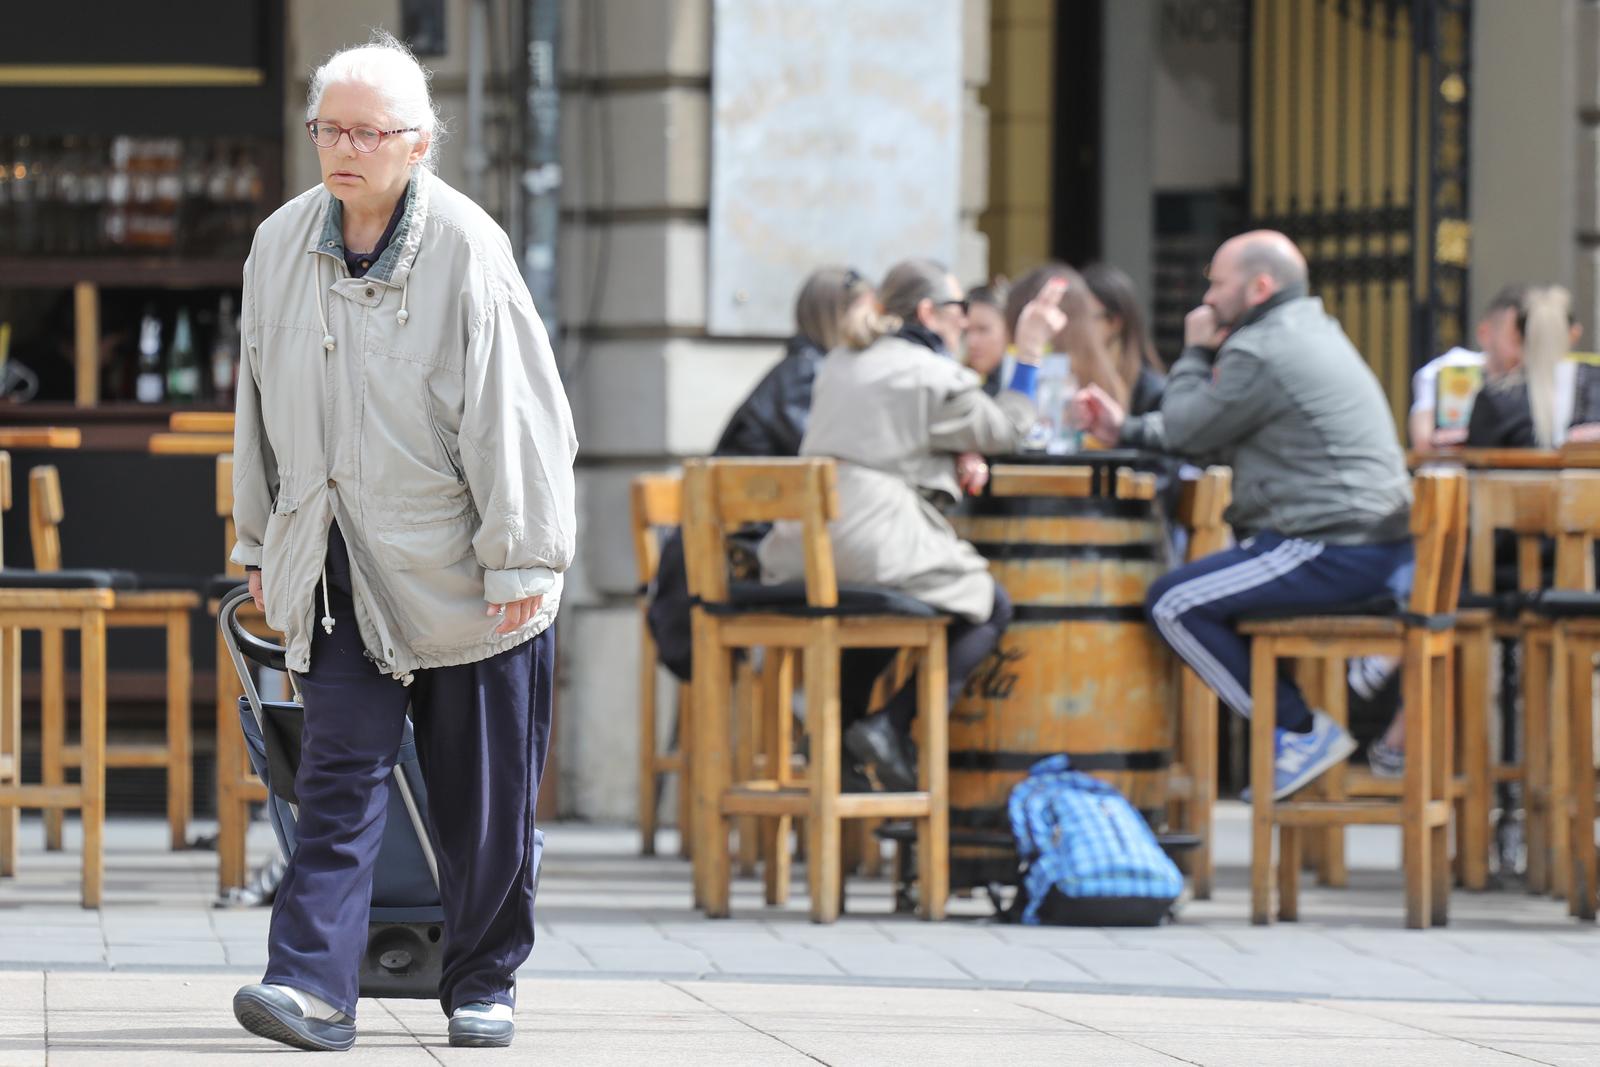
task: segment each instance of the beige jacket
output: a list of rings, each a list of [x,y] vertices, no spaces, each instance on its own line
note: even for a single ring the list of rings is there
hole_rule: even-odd
[[[268,624],[285,635],[290,669],[309,669],[311,634],[324,613],[314,594],[323,576],[329,525],[336,518],[349,547],[356,614],[366,652],[387,672],[408,681],[413,670],[476,662],[527,641],[552,624],[575,545],[574,459],[578,442],[548,339],[503,232],[478,206],[421,167],[414,170],[401,220],[386,251],[364,278],[350,278],[343,259],[342,205],[319,185],[288,202],[259,227],[244,271],[241,325],[243,340],[234,451],[235,562],[262,567]],[[536,595],[545,598],[534,621],[510,635],[497,635],[485,606]]]
[[[830,527],[840,582],[889,586],[975,623],[987,619],[993,608],[994,586],[986,561],[958,537],[938,505],[950,506],[962,499],[955,468],[955,455],[970,450],[994,455],[1015,452],[1038,415],[1031,399],[1009,389],[994,400],[984,393],[978,375],[952,360],[899,337],[884,337],[863,352],[840,348],[828,356],[818,374],[801,455],[839,459],[840,517]],[[804,577],[803,546],[797,524],[778,523],[759,550],[764,580],[778,582]]]

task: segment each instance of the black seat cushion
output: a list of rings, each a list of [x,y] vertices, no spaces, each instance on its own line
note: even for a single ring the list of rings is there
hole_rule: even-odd
[[[1511,590],[1499,591],[1492,594],[1478,594],[1462,590],[1459,599],[1459,608],[1466,610],[1489,610],[1498,618],[1506,620],[1515,620],[1529,605],[1530,599],[1538,595]]]
[[[1600,617],[1600,593],[1595,593],[1571,590],[1545,590],[1530,598],[1529,606],[1541,615],[1550,618],[1579,618]]]
[[[815,609],[807,604],[804,582],[789,582],[770,585],[754,582],[735,582],[730,584],[729,602],[725,604],[701,603],[707,611],[717,615],[761,612],[793,615],[802,617],[892,615],[920,618],[936,618],[943,614],[932,606],[898,591],[884,587],[842,584],[838,587],[838,609]]]
[[[1340,604],[1310,607],[1292,606],[1261,610],[1239,617],[1241,623],[1275,621],[1298,618],[1366,616],[1393,617],[1403,613],[1406,607],[1391,594],[1386,593],[1374,598]]]
[[[125,592],[137,590],[136,576],[130,572],[115,570],[79,569],[50,571],[39,571],[30,569],[0,568],[0,588],[36,590],[59,589],[109,589]]]

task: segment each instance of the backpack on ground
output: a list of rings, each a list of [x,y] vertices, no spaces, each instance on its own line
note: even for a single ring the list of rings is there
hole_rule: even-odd
[[[1183,887],[1182,874],[1162,849],[1145,820],[1113,786],[1071,768],[1065,754],[1038,761],[1009,795],[1008,813],[1021,867],[1018,894],[1008,914],[1022,924],[1132,926],[1157,925],[1169,914]]]

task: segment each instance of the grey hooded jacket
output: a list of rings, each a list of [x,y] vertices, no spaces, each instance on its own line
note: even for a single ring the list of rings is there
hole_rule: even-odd
[[[348,545],[356,615],[366,653],[387,672],[408,681],[413,670],[476,662],[530,640],[553,622],[575,546],[574,458],[577,446],[570,411],[547,337],[503,232],[485,212],[422,167],[414,169],[404,211],[388,248],[363,278],[350,278],[343,258],[342,205],[320,185],[290,200],[259,227],[244,271],[241,325],[243,336],[234,450],[235,562],[261,567],[268,624],[285,635],[289,667],[309,669],[311,634],[325,611],[314,595],[323,574],[330,523],[336,519]],[[485,607],[538,595],[544,598],[534,620],[511,634],[499,635]]]
[[[1280,292],[1246,316],[1215,353],[1191,346],[1173,366],[1159,411],[1124,421],[1120,445],[1171,452],[1202,462],[1225,463],[1233,468],[1233,502],[1226,515],[1239,537],[1268,529],[1286,536],[1339,544],[1384,543],[1409,537],[1410,480],[1387,398],[1373,373],[1322,303],[1297,286]]]

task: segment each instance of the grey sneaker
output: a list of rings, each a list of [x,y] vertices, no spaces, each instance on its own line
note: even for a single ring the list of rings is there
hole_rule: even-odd
[[[452,1047],[506,1047],[512,1043],[515,1027],[511,1005],[499,1004],[488,1001],[478,1001],[459,1007],[452,1013],[449,1023],[449,1042]]]
[[[1401,777],[1404,773],[1405,761],[1405,750],[1388,746],[1381,738],[1373,741],[1368,747],[1367,752],[1369,768],[1376,777],[1392,779]]]
[[[297,1048],[310,1051],[346,1051],[352,1047],[356,1038],[355,1020],[342,1012],[331,1019],[307,1018],[293,998],[281,990],[265,984],[252,984],[241,988],[232,1000],[236,1020],[251,1033]]]

